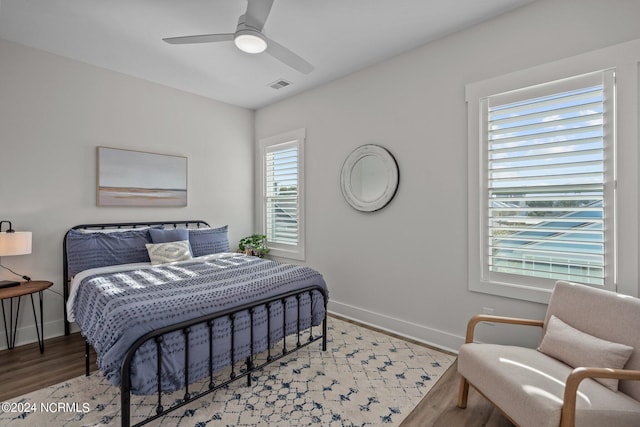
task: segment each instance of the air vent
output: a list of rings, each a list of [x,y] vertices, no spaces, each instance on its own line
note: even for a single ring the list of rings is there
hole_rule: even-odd
[[[291,82],[289,82],[283,79],[279,79],[274,82],[267,85],[274,89],[280,89],[285,87],[291,85]]]

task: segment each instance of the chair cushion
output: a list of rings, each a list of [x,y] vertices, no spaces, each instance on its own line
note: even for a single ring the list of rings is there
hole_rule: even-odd
[[[514,422],[523,427],[557,427],[560,421],[565,381],[573,368],[534,349],[512,346],[470,343],[461,346],[458,357],[458,371],[464,377],[477,389],[511,418]],[[576,426],[586,427],[610,425],[623,426],[637,426],[640,418],[640,403],[623,393],[617,393],[591,379],[587,379],[581,382],[578,392],[576,411]]]
[[[622,369],[627,362],[634,349],[629,346],[605,340],[592,336],[570,326],[552,314],[547,325],[546,332],[539,346],[538,350],[573,367],[594,367],[616,369]],[[618,379],[597,378],[596,380],[614,391],[618,391]]]

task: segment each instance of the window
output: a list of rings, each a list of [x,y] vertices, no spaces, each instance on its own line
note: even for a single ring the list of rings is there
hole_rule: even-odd
[[[273,255],[300,260],[304,260],[304,182],[303,175],[305,130],[303,129],[260,140],[262,167],[262,231],[267,237],[267,243]]]
[[[614,71],[607,70],[520,89],[479,97],[476,101],[478,105],[480,160],[480,188],[478,203],[480,211],[479,239],[480,247],[479,261],[480,284],[470,280],[470,288],[510,296],[514,293],[495,289],[512,287],[530,294],[525,299],[542,301],[539,296],[531,298],[530,293],[551,290],[556,280],[568,280],[615,290],[614,227],[615,186],[614,149]]]

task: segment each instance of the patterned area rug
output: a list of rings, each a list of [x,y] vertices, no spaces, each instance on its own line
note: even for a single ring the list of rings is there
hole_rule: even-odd
[[[306,426],[311,425],[334,426],[360,426],[399,425],[453,362],[456,357],[333,318],[328,318],[329,339],[327,352],[322,352],[320,343],[315,343],[253,374],[253,387],[246,387],[246,379],[241,379],[218,391],[200,399],[148,424],[152,426]],[[120,426],[119,391],[97,372],[88,377],[82,376],[20,397],[3,404],[0,420],[2,426]],[[155,397],[132,396],[132,424],[154,413]],[[162,397],[165,403],[181,398],[177,395]],[[206,381],[199,386],[205,388]]]

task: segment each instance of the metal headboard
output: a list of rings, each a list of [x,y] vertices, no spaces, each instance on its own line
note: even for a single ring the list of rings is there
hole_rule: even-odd
[[[65,335],[69,335],[70,331],[70,326],[67,317],[66,305],[69,295],[69,291],[70,279],[69,274],[66,243],[68,233],[72,230],[94,230],[117,229],[133,229],[141,227],[148,227],[161,225],[165,227],[182,228],[192,228],[211,227],[206,221],[200,220],[181,220],[177,221],[159,221],[137,222],[127,222],[105,223],[87,224],[77,225],[68,230],[65,234],[63,241],[63,290],[64,302],[63,306],[64,318],[64,325]]]

